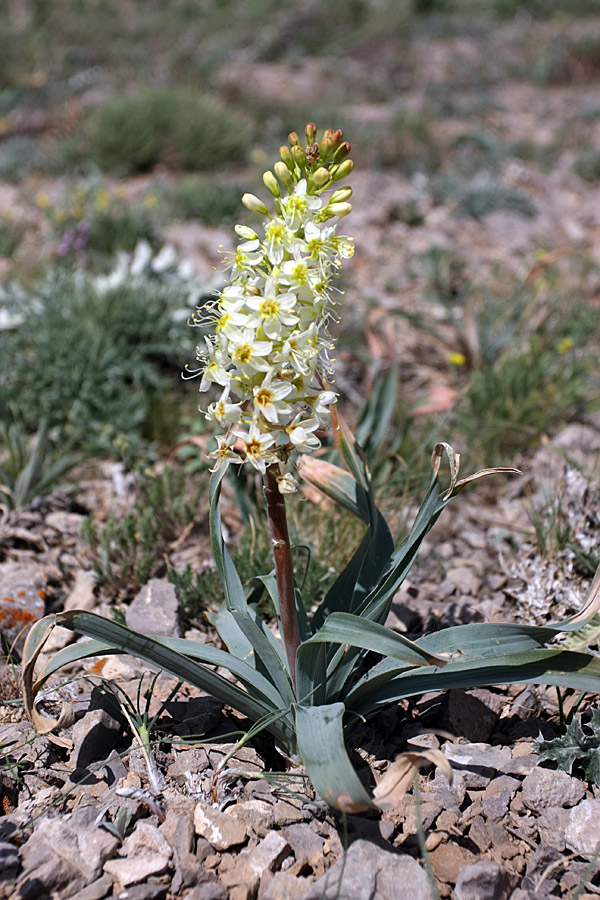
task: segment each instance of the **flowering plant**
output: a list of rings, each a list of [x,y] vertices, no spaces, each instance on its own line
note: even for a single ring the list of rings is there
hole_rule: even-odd
[[[72,611],[46,617],[31,628],[23,655],[25,707],[38,729],[47,732],[70,721],[67,706],[57,721],[39,715],[34,698],[49,677],[63,665],[82,658],[116,652],[132,653],[192,683],[249,717],[255,730],[267,730],[287,757],[300,758],[320,795],[333,807],[348,812],[393,805],[412,782],[412,771],[422,760],[444,762],[436,750],[401,754],[371,796],[355,773],[345,748],[344,733],[351,723],[405,697],[439,689],[519,682],[556,684],[592,691],[600,691],[600,659],[547,644],[560,632],[578,628],[600,608],[600,575],[596,576],[584,607],[575,617],[547,626],[483,623],[451,628],[411,641],[385,627],[393,598],[408,572],[423,541],[446,506],[474,479],[511,469],[487,469],[460,480],[458,454],[447,444],[437,444],[432,454],[432,481],[409,532],[397,546],[375,501],[368,466],[354,436],[335,410],[335,396],[326,383],[331,345],[326,326],[336,313],[331,281],[344,258],[352,254],[352,239],[337,235],[337,220],[350,212],[350,188],[340,188],[327,197],[326,190],[353,170],[342,133],[329,130],[318,143],[313,124],[306,127],[306,148],[294,132],[264,182],[274,200],[274,213],[254,195],[244,195],[245,206],[267,217],[262,237],[243,225],[236,229],[242,241],[231,260],[232,280],[195,324],[212,327],[198,351],[201,392],[217,384],[221,395],[207,406],[205,415],[225,430],[217,439],[210,489],[210,528],[215,564],[224,588],[224,605],[209,617],[227,650],[183,639],[144,636],[92,613]],[[312,615],[308,615],[293,575],[284,496],[297,484],[290,466],[300,454],[300,476],[359,518],[366,526],[361,542]],[[249,464],[262,474],[273,547],[274,573],[259,577],[275,604],[282,644],[260,618],[240,580],[223,537],[220,510],[221,485],[229,466]],[[63,625],[92,639],[60,650],[36,678],[35,663],[54,626]],[[319,444],[318,432],[330,424],[342,467],[310,454]],[[441,462],[448,459],[449,484],[440,485]],[[227,669],[235,681],[220,675],[218,668]]]

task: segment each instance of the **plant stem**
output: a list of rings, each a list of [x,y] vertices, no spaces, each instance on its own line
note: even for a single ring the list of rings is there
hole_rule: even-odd
[[[300,643],[299,629],[296,608],[293,570],[284,496],[279,491],[277,480],[279,469],[278,463],[268,467],[265,472],[264,485],[268,516],[271,533],[279,604],[279,612],[282,636],[293,686],[296,687],[295,667],[296,663],[296,652]]]

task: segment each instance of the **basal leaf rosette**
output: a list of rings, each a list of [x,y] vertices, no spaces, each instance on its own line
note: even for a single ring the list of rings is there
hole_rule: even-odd
[[[193,317],[192,324],[210,330],[197,350],[198,368],[189,375],[200,375],[200,392],[217,389],[218,397],[203,410],[207,419],[224,429],[217,437],[217,447],[209,456],[214,460],[213,473],[226,463],[249,464],[264,475],[268,466],[288,462],[294,453],[309,453],[321,445],[317,432],[330,427],[330,408],[338,396],[327,385],[333,347],[328,329],[330,321],[337,321],[335,278],[339,278],[342,261],[353,255],[353,238],[336,234],[339,220],[351,212],[351,187],[331,188],[352,171],[353,163],[347,158],[350,148],[341,131],[327,130],[319,143],[316,139],[316,125],[308,124],[305,130],[308,145],[303,147],[295,131],[280,151],[280,160],[262,176],[273,208],[252,194],[245,194],[241,201],[249,209],[266,217],[259,232],[243,224],[235,228],[240,243],[227,261],[231,271],[229,283],[210,304]],[[284,469],[277,478],[281,493],[295,491],[294,475]]]

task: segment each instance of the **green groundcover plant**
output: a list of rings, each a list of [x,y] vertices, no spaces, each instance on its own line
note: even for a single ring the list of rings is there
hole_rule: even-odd
[[[600,659],[550,644],[559,633],[581,627],[600,606],[600,578],[597,574],[583,609],[568,620],[543,627],[495,623],[474,624],[446,629],[412,641],[384,627],[392,602],[423,541],[444,509],[470,481],[510,469],[486,469],[461,480],[458,455],[448,444],[438,443],[432,453],[432,481],[407,535],[397,546],[376,503],[365,457],[348,427],[335,411],[336,394],[328,386],[330,339],[326,326],[337,314],[332,280],[354,247],[351,239],[336,233],[340,220],[351,212],[351,188],[336,185],[353,171],[342,132],[327,130],[319,141],[315,125],[307,125],[305,146],[295,132],[263,179],[273,201],[273,211],[255,195],[244,195],[243,204],[266,219],[260,234],[247,226],[235,227],[241,242],[229,261],[231,281],[196,319],[204,334],[197,352],[200,392],[218,389],[218,398],[207,405],[205,416],[222,428],[214,452],[210,490],[210,530],[216,567],[223,585],[224,603],[210,618],[226,649],[182,639],[144,636],[89,612],[73,611],[48,616],[32,626],[23,657],[25,706],[37,729],[46,733],[72,720],[67,704],[57,720],[45,717],[36,709],[36,696],[51,675],[65,665],[90,656],[129,652],[208,692],[252,721],[251,733],[265,729],[288,758],[302,761],[318,793],[333,807],[348,813],[394,805],[413,780],[414,769],[423,759],[444,764],[440,751],[401,754],[371,794],[358,778],[345,748],[345,732],[356,722],[401,699],[431,691],[518,682],[551,684],[600,692]],[[360,519],[367,526],[358,547],[311,615],[294,581],[285,497],[296,489],[298,475]],[[219,502],[224,478],[232,466],[250,466],[262,475],[273,549],[274,572],[257,576],[245,590],[223,537]],[[36,678],[34,666],[55,625],[63,625],[91,639],[60,650]],[[268,593],[276,610],[281,642],[258,614],[254,602],[262,589]],[[342,466],[313,455],[327,429],[331,429]],[[448,483],[442,487],[440,478],[443,459],[447,461]]]

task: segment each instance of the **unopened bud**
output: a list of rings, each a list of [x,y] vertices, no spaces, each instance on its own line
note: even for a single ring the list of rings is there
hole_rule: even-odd
[[[264,215],[268,214],[268,208],[259,198],[254,195],[246,192],[242,197],[242,203],[247,209]]]
[[[301,146],[297,145],[292,148],[292,156],[296,164],[304,171],[306,167],[306,154],[304,150]]]
[[[296,132],[291,132],[288,137],[289,143],[292,148],[297,146],[301,146],[301,142],[299,137]]]
[[[337,181],[347,177],[352,171],[354,167],[354,162],[350,159],[346,159],[338,166],[332,167],[330,173],[332,180]]]
[[[346,141],[338,146],[333,156],[332,161],[335,165],[341,162],[349,155],[351,149],[350,144]]]
[[[313,174],[313,180],[316,186],[320,187],[330,180],[330,172],[324,167],[319,167]]]
[[[337,149],[340,145],[343,139],[343,132],[340,128],[332,132],[332,141],[335,149]]]
[[[309,145],[316,141],[317,128],[314,123],[308,123],[305,127],[305,133],[307,142]]]
[[[291,172],[294,168],[294,163],[292,155],[290,148],[286,145],[282,145],[280,148],[280,157]]]
[[[330,198],[329,205],[333,203],[339,203],[348,201],[352,195],[353,192],[351,187],[347,186],[337,190],[332,194]]]
[[[329,203],[325,211],[329,214],[328,217],[337,216],[341,218],[351,213],[352,209],[352,204],[345,202]]]
[[[244,288],[246,293],[255,296],[260,296],[261,292],[259,287],[255,285],[246,284]]]
[[[282,494],[290,494],[296,492],[298,488],[298,484],[294,478],[290,473],[286,473],[276,476],[279,492]]]
[[[280,160],[274,164],[274,170],[276,175],[279,179],[284,185],[289,186],[292,180],[291,177],[290,170],[284,162]]]
[[[237,235],[245,240],[250,241],[255,240],[259,237],[254,230],[247,226],[236,224],[235,227],[235,231]]]
[[[277,180],[274,174],[270,171],[266,171],[263,175],[263,182],[265,186],[270,192],[276,198],[280,196],[281,191]]]

